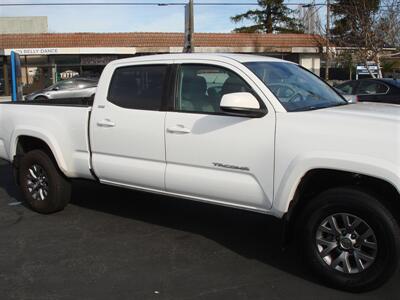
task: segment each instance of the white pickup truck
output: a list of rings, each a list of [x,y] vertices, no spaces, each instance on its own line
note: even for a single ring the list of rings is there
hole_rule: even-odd
[[[62,210],[70,199],[70,178],[82,178],[96,180],[102,183],[259,212],[281,218],[285,221],[285,237],[294,239],[312,270],[332,286],[356,292],[375,288],[385,282],[396,270],[399,258],[400,174],[400,106],[379,104],[349,104],[334,90],[310,72],[291,62],[260,56],[221,54],[178,54],[130,58],[111,62],[103,71],[93,104],[51,101],[0,103],[0,157],[13,163],[15,175],[28,204],[37,212],[50,213]]]

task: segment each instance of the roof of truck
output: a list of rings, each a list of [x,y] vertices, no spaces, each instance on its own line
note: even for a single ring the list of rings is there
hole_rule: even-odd
[[[273,62],[279,62],[292,63],[292,62],[272,57],[265,56],[261,55],[241,54],[225,53],[177,53],[175,54],[164,54],[152,55],[140,56],[117,60],[119,62],[127,62],[125,63],[133,62],[157,60],[170,60],[193,59],[202,59],[223,61],[226,60],[233,60],[237,61],[241,63],[250,62],[260,61]]]

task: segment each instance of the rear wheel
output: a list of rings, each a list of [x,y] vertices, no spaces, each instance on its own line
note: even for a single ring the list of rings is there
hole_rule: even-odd
[[[313,271],[329,285],[353,292],[359,292],[374,289],[381,285],[389,279],[398,267],[400,245],[399,241],[400,237],[398,224],[390,213],[376,198],[365,192],[349,188],[337,188],[325,192],[316,197],[306,208],[296,228],[302,227],[300,244],[304,256]]]
[[[52,159],[44,151],[38,150],[33,150],[22,157],[20,165],[19,176],[19,180],[24,197],[26,201],[32,209],[40,213],[48,214],[62,210],[69,202],[71,194],[71,187],[68,181],[58,169]]]

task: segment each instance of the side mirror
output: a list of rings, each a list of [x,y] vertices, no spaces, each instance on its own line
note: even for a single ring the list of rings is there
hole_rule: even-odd
[[[52,88],[53,91],[57,91],[60,90],[60,87],[57,86]]]
[[[353,104],[358,102],[358,98],[357,95],[342,95],[346,100],[348,103]]]
[[[221,110],[233,115],[248,117],[260,117],[264,116],[267,112],[267,110],[260,107],[260,104],[256,97],[250,93],[246,92],[239,92],[233,93],[223,95],[220,105]]]

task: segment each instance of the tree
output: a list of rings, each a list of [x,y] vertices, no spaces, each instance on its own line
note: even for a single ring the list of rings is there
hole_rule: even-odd
[[[373,22],[373,15],[379,10],[380,0],[337,0],[331,4],[331,12],[334,19],[333,26],[331,30],[331,35],[335,43],[344,45],[357,47],[362,45],[362,41],[356,38],[360,36],[360,31],[364,30],[364,26]]]
[[[253,9],[241,14],[231,17],[231,20],[235,23],[239,23],[246,20],[254,21],[255,25],[245,26],[234,29],[235,32],[244,33],[242,32],[251,33],[257,32],[266,33],[296,33],[303,32],[302,27],[296,19],[290,16],[294,12],[285,5],[283,0],[258,0],[259,9]]]
[[[378,68],[378,77],[383,77],[380,70],[381,62],[381,57],[383,53],[383,49],[389,46],[398,39],[398,32],[394,29],[397,23],[391,19],[398,19],[398,0],[337,0],[332,5],[332,14],[335,19],[331,33],[333,41],[337,46],[351,48],[358,60],[363,62],[373,78],[375,76],[370,69],[369,61],[374,61]]]
[[[400,1],[396,0],[382,0],[382,5],[384,6],[385,12],[380,21],[381,23],[385,23],[388,30],[386,33],[385,38],[386,43],[391,47],[396,47],[400,52]]]
[[[350,51],[340,51],[342,52],[338,53],[336,58],[339,66],[340,67],[344,68],[349,70],[349,80],[351,80],[353,76],[353,72],[355,68],[353,53]]]

